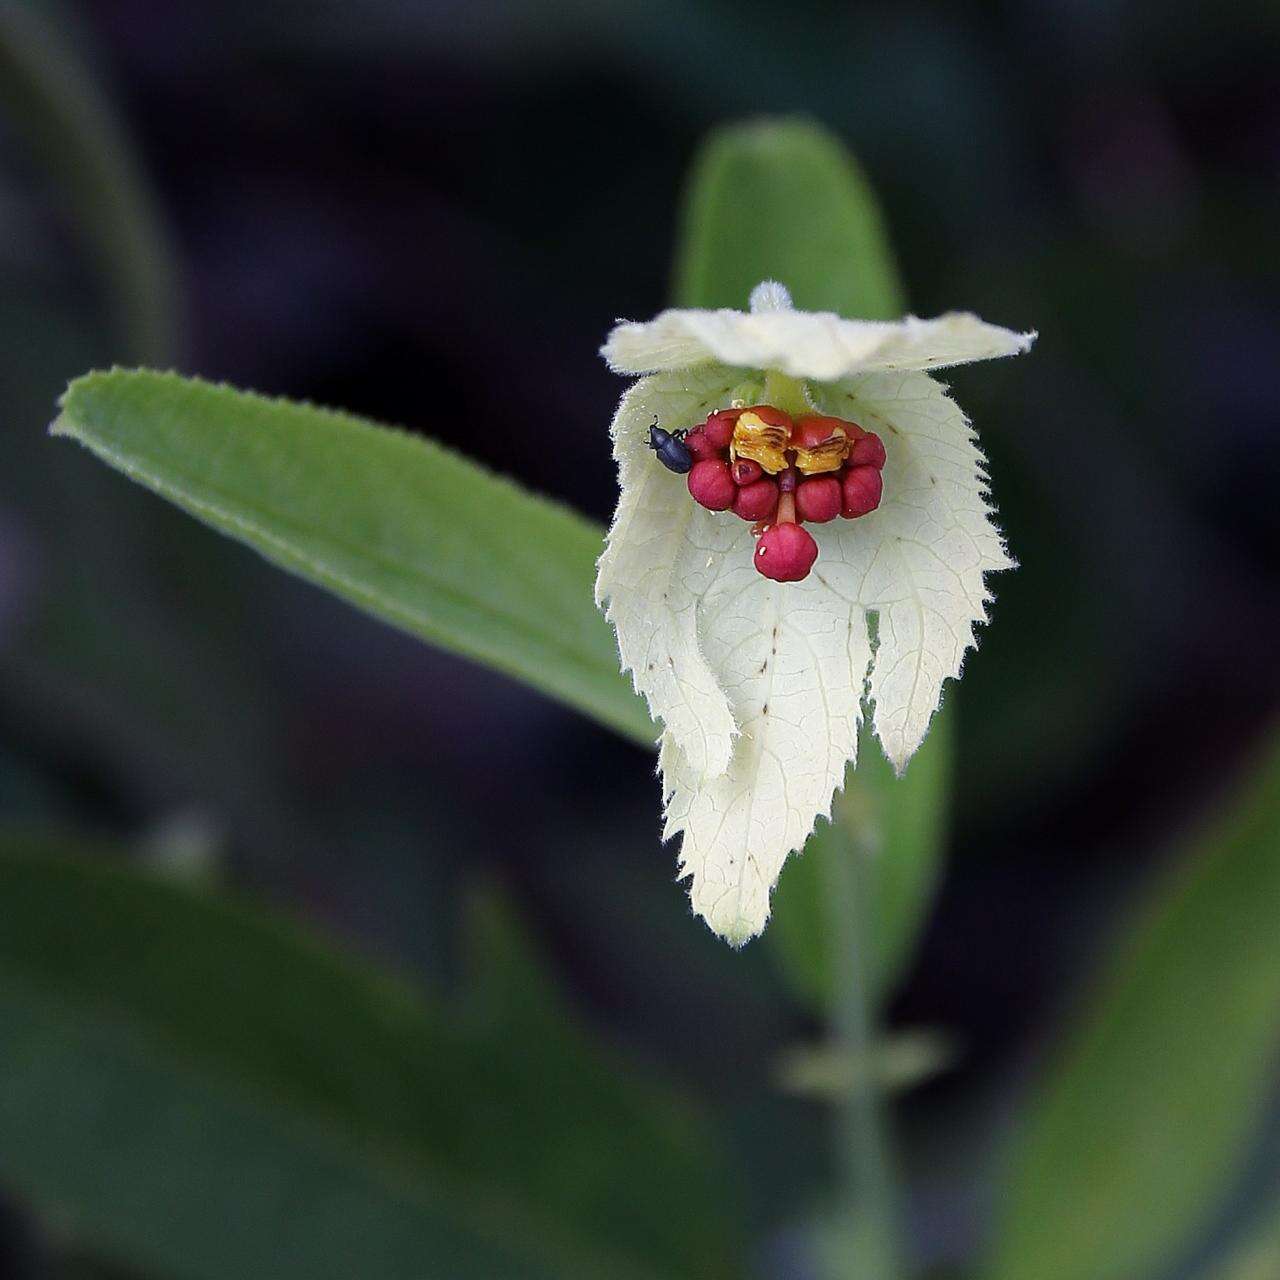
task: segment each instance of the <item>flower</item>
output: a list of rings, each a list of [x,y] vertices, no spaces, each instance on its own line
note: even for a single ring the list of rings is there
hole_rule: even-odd
[[[622,662],[661,727],[659,758],[665,805],[664,840],[681,834],[680,875],[689,878],[692,906],[718,935],[739,946],[765,928],[772,890],[789,853],[800,848],[830,803],[855,755],[865,696],[880,744],[899,773],[922,742],[947,677],[956,677],[990,598],[984,575],[1014,566],[993,520],[982,454],[967,418],[926,370],[1024,352],[1035,340],[963,313],[889,323],[794,311],[785,287],[766,281],[752,292],[749,311],[668,310],[648,323],[618,323],[601,351],[614,372],[641,376],[623,396],[611,427],[621,493],[598,570],[596,597],[616,632]]]

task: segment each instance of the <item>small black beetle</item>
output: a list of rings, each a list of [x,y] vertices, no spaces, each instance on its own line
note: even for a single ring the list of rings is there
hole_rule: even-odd
[[[670,433],[660,428],[656,416],[649,430],[648,445],[667,469],[680,474],[688,473],[693,465],[693,456],[683,441],[686,431],[680,430]]]

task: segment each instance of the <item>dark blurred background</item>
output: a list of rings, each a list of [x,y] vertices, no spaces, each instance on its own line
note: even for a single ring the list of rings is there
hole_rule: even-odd
[[[0,122],[0,809],[6,819],[63,823],[131,840],[176,872],[247,886],[367,951],[444,986],[455,976],[459,889],[484,870],[499,873],[562,974],[585,1021],[668,1072],[728,1122],[765,1223],[785,1224],[824,1179],[819,1110],[775,1090],[777,1056],[812,1030],[760,944],[732,954],[692,917],[659,834],[658,789],[647,755],[508,680],[426,648],[267,566],[43,434],[66,379],[91,367],[142,362],[342,407],[429,433],[604,521],[616,494],[605,428],[620,388],[595,353],[614,317],[646,317],[666,304],[682,175],[709,126],[756,113],[807,113],[836,130],[862,161],[880,196],[916,312],[962,308],[1042,336],[1030,359],[957,372],[951,380],[986,444],[1003,524],[1022,569],[998,580],[994,620],[955,691],[959,762],[949,868],[920,952],[890,1010],[894,1026],[940,1028],[956,1048],[955,1066],[899,1100],[914,1229],[927,1256],[958,1257],[983,1222],[982,1169],[1001,1116],[1119,909],[1180,828],[1218,796],[1274,713],[1280,690],[1280,376],[1280,5],[1078,0],[872,4],[433,2],[169,4],[123,1],[35,6],[118,114],[122,152],[159,210],[147,262],[159,302],[139,321],[104,270],[96,216],[16,100]],[[1,1245],[7,1274],[40,1275],[54,1246],[12,1213]],[[943,1119],[972,1143],[931,1143]]]

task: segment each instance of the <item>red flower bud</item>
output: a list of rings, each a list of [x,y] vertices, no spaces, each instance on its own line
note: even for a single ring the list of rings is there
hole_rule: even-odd
[[[697,461],[688,474],[688,491],[699,504],[712,511],[726,510],[731,506],[738,491],[732,480],[728,463],[718,458]]]
[[[688,433],[684,441],[693,456],[695,461],[718,458],[721,451],[716,449],[707,438],[703,428],[698,428]]]
[[[741,518],[750,522],[773,519],[778,503],[778,486],[772,479],[763,478],[738,489],[732,508],[735,514]]]
[[[757,543],[753,561],[756,568],[763,576],[779,582],[799,581],[807,577],[817,557],[818,551],[816,542],[806,530],[794,523],[772,524],[762,533]]]
[[[744,410],[739,409],[720,410],[709,415],[702,429],[708,441],[715,449],[720,450],[727,448],[732,440],[734,426]]]
[[[881,472],[875,466],[864,465],[849,468],[845,473],[842,481],[843,501],[841,515],[847,518],[856,518],[869,513],[879,506],[882,496],[883,484]]]
[[[795,492],[796,509],[800,519],[822,524],[833,519],[842,511],[842,489],[840,480],[831,474],[802,480]]]
[[[760,480],[763,470],[759,463],[745,458],[739,458],[732,465],[732,474],[734,482],[740,486],[751,485]]]
[[[855,441],[849,455],[848,462],[851,467],[867,465],[880,469],[885,465],[886,457],[884,446],[879,436],[870,432],[866,432]]]

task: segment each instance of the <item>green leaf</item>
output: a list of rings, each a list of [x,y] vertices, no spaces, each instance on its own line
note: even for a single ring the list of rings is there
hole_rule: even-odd
[[[1257,775],[1176,863],[1127,930],[1116,955],[1108,962],[1093,996],[1017,1135],[1002,1198],[1004,1212],[988,1274],[994,1280],[1134,1280],[1161,1272],[1215,1212],[1247,1153],[1250,1134],[1273,1088],[1280,1038],[1280,741],[1277,737]]]
[[[1211,1264],[1196,1272],[1197,1280],[1274,1280],[1280,1273],[1280,1202],[1273,1200],[1266,1213],[1254,1218],[1241,1234],[1242,1238]]]
[[[818,1012],[830,1008],[833,997],[833,941],[826,925],[830,909],[827,897],[833,879],[825,863],[832,858],[849,858],[864,850],[868,903],[864,916],[871,924],[868,965],[872,997],[887,998],[911,957],[941,875],[952,756],[950,714],[937,715],[929,735],[900,780],[867,733],[863,735],[858,766],[848,774],[843,795],[836,799],[832,823],[819,827],[800,856],[788,862],[776,893],[770,929],[765,934],[796,994]]]
[[[107,463],[214,527],[391,624],[521,679],[649,746],[657,736],[642,703],[621,675],[613,635],[593,605],[591,585],[603,535],[598,527],[567,509],[528,492],[428,440],[334,412],[151,371],[92,373],[71,383],[52,431],[78,440]]]
[[[593,607],[591,585],[603,531],[590,522],[492,475],[429,441],[336,413],[152,372],[115,370],[72,382],[53,430],[77,439],[105,461],[215,527],[396,626],[524,680],[641,743],[652,744],[657,731],[619,671],[613,637]],[[750,285],[771,274],[790,284],[800,305],[837,307],[848,314],[889,315],[899,311],[899,291],[872,199],[839,143],[802,121],[729,128],[714,136],[696,170],[682,258],[680,294],[687,303],[744,305]],[[742,181],[769,187],[752,214],[731,197]],[[781,194],[804,190],[802,202]]]
[[[854,160],[836,137],[809,121],[783,119],[728,126],[713,132],[695,161],[683,219],[674,290],[680,306],[744,308],[751,289],[762,280],[775,279],[788,286],[798,309],[834,311],[848,317],[895,320],[905,312],[904,295],[875,198]]]
[[[453,1010],[429,1004],[400,981],[328,951],[302,931],[257,912],[96,861],[65,860],[56,841],[10,837],[0,840],[0,1178],[37,1204],[54,1209],[99,1250],[175,1276],[212,1280],[462,1277],[718,1277],[730,1274],[735,1211],[700,1116],[670,1094],[589,1046],[501,900],[483,897],[474,920],[477,981]]]

